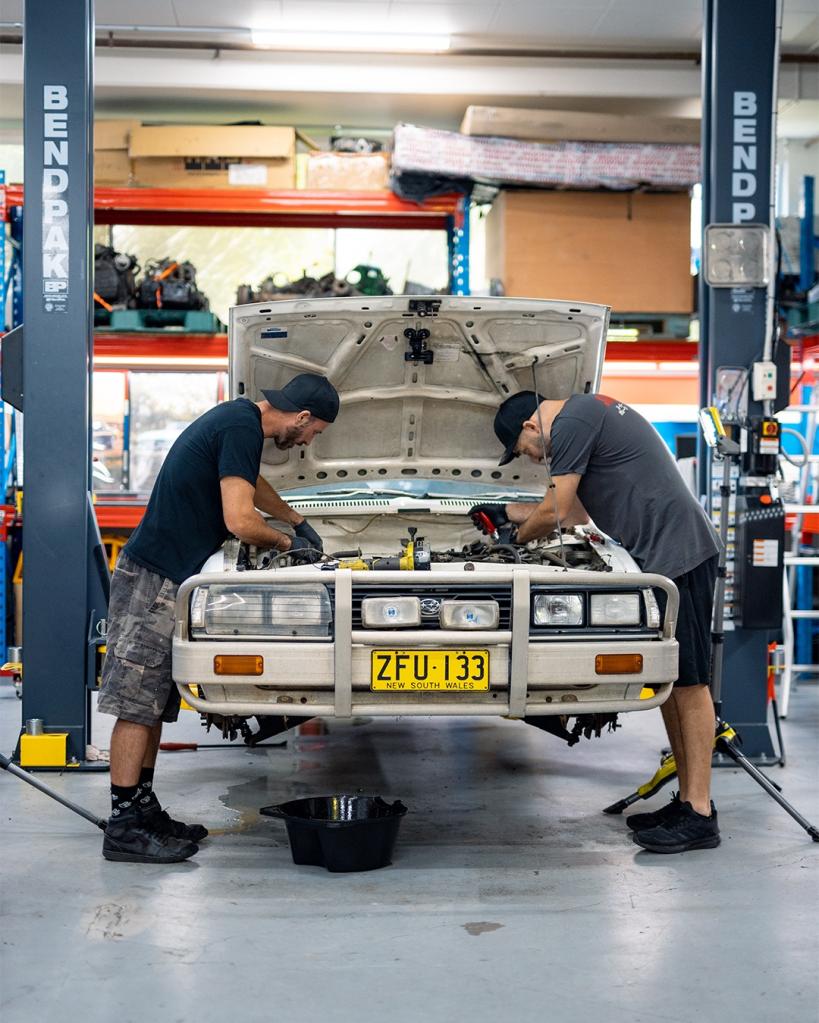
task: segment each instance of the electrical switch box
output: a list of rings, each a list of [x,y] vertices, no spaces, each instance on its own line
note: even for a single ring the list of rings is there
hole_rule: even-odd
[[[777,368],[774,362],[762,361],[753,364],[752,394],[753,400],[758,401],[775,400],[777,389]]]
[[[736,505],[736,556],[735,565],[738,596],[735,606],[735,617],[741,626],[748,629],[778,629],[781,625],[783,609],[783,593],[782,582],[785,529],[785,515],[782,501],[773,498],[767,490],[751,494],[738,495]]]

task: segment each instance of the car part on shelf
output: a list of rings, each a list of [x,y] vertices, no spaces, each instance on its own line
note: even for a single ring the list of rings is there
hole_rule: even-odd
[[[165,258],[160,260],[150,260],[145,269],[145,276],[138,286],[137,303],[140,308],[151,309],[168,309],[207,310],[210,302],[196,286],[196,268],[188,261],[180,262]]]
[[[95,303],[107,312],[117,309],[133,308],[136,304],[136,275],[140,268],[135,256],[117,251],[112,247],[97,243],[94,252],[94,293]]]

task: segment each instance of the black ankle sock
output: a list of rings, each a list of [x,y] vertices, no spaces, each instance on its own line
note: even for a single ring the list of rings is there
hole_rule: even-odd
[[[133,807],[137,797],[138,785],[128,786],[119,786],[111,784],[112,817],[117,817],[128,811]]]
[[[144,808],[157,801],[153,789],[153,782],[154,768],[150,768],[142,767],[139,782],[137,789],[137,802]]]

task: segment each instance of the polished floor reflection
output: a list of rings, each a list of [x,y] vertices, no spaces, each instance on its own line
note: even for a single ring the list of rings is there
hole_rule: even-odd
[[[288,1023],[442,1020],[583,1021],[758,1021],[814,1018],[817,1001],[817,845],[740,771],[720,769],[714,783],[724,841],[720,849],[664,858],[640,851],[630,841],[623,821],[599,812],[653,773],[662,738],[658,711],[625,717],[622,730],[572,748],[522,723],[471,719],[366,720],[330,725],[326,735],[287,735],[260,749],[226,748],[161,754],[156,790],[175,815],[207,824],[213,834],[192,862],[167,868],[107,863],[100,856],[100,834],[90,825],[6,774],[0,776],[3,848],[0,970],[3,1023],[68,1015],[89,1023],[151,1019],[205,1022],[277,1018]],[[258,808],[300,796],[360,791],[407,803],[392,868],[343,876],[292,864],[283,823],[258,816]],[[803,814],[819,819],[816,736],[819,690],[804,686],[793,698],[791,719],[784,724],[790,764],[770,771]],[[98,813],[108,813],[107,776],[49,775],[45,780]],[[21,707],[8,687],[0,690],[0,750],[11,750]],[[189,712],[166,735],[167,740],[212,742]],[[95,740],[105,746],[111,722],[97,716]]]

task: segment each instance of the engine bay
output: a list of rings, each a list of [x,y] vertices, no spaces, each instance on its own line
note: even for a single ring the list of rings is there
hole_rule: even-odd
[[[327,571],[343,568],[358,570],[429,570],[433,564],[452,564],[461,563],[520,564],[605,572],[613,570],[604,553],[605,538],[587,529],[568,528],[527,544],[496,543],[486,540],[477,540],[458,548],[434,549],[410,526],[409,536],[400,541],[400,554],[366,555],[358,548],[322,554],[313,550],[281,553],[273,549],[258,548],[233,538],[225,544],[225,566],[227,570],[250,571],[310,564]]]

